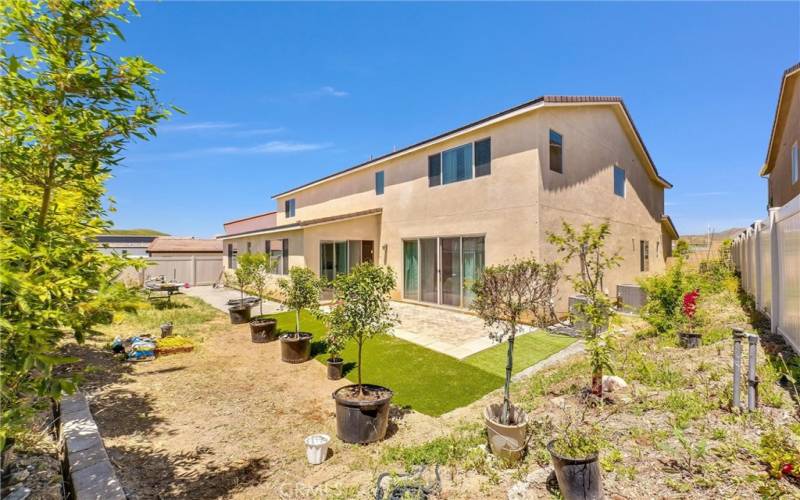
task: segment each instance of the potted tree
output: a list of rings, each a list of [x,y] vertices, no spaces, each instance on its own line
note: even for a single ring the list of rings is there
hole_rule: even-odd
[[[249,273],[252,285],[258,295],[259,301],[259,315],[250,321],[251,340],[255,343],[263,343],[276,340],[276,334],[277,320],[273,318],[265,317],[263,313],[263,297],[266,287],[268,275],[274,271],[277,262],[265,253],[244,254],[240,260],[240,267],[249,267]]]
[[[551,456],[561,495],[566,500],[598,500],[603,498],[602,478],[599,463],[600,440],[596,437],[599,433],[592,429],[573,429],[569,427],[546,445]]]
[[[281,335],[279,338],[281,342],[281,354],[283,362],[292,363],[301,363],[310,359],[310,341],[313,334],[300,331],[300,312],[305,309],[315,314],[319,313],[319,302],[322,286],[321,281],[310,269],[302,267],[292,267],[289,273],[289,279],[281,279],[278,284],[284,296],[284,305],[289,309],[295,311],[296,326],[294,332]]]
[[[338,276],[333,283],[335,305],[326,319],[331,334],[344,340],[355,339],[358,348],[357,363],[358,375],[357,384],[347,385],[334,392],[332,396],[336,403],[337,435],[342,441],[350,443],[370,443],[384,438],[388,424],[389,403],[393,395],[391,390],[381,386],[362,383],[362,357],[364,341],[375,336],[387,333],[396,323],[396,318],[390,308],[390,293],[396,285],[396,278],[391,268],[378,267],[370,263],[363,263],[352,269],[350,273]]]
[[[687,348],[695,348],[700,346],[701,342],[701,334],[694,331],[694,319],[697,312],[697,301],[700,295],[699,289],[696,289],[684,294],[681,308],[688,330],[679,332],[679,342],[682,347]]]
[[[513,367],[514,342],[520,324],[524,317],[532,317],[539,324],[545,324],[550,317],[550,301],[554,297],[560,273],[558,264],[541,264],[531,258],[486,268],[473,287],[475,298],[471,307],[489,328],[493,339],[500,342],[507,338],[508,342],[506,371],[503,402],[489,404],[483,412],[488,434],[490,447],[494,454],[512,463],[521,459],[527,444],[527,417],[523,411],[511,403],[510,386]]]
[[[603,400],[602,378],[604,369],[612,371],[610,358],[613,351],[612,339],[608,328],[611,317],[614,315],[613,302],[602,289],[604,276],[608,269],[619,266],[621,258],[617,254],[609,255],[604,248],[610,233],[610,227],[606,221],[597,227],[587,224],[578,231],[567,223],[562,221],[563,234],[549,234],[548,239],[563,256],[563,260],[565,265],[574,258],[578,259],[580,272],[568,277],[576,293],[582,296],[582,300],[574,304],[574,313],[580,320],[575,322],[581,325],[580,332],[584,337],[592,371],[591,384],[591,394],[594,400]]]
[[[251,306],[250,302],[246,301],[244,295],[244,289],[251,283],[253,267],[250,265],[241,265],[242,261],[247,262],[250,254],[244,254],[239,260],[240,265],[234,270],[234,278],[236,287],[240,289],[241,298],[239,301],[229,302],[229,311],[230,319],[232,324],[241,324],[249,322],[250,318],[250,310]]]
[[[327,376],[329,380],[338,380],[342,378],[343,374],[343,359],[340,355],[344,348],[346,342],[346,338],[336,332],[329,330],[326,336],[325,341],[329,357],[327,360]]]

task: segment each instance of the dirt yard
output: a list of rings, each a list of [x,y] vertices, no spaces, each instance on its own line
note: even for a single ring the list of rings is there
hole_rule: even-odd
[[[227,316],[214,312],[211,320],[195,328],[195,337],[203,341],[193,353],[160,357],[152,362],[126,363],[116,359],[104,345],[114,336],[91,340],[83,345],[69,345],[67,351],[86,360],[74,369],[86,368],[85,389],[109,453],[130,498],[246,498],[301,497],[344,498],[374,494],[374,479],[385,469],[379,462],[383,447],[428,438],[448,431],[457,415],[436,419],[414,412],[394,412],[386,442],[369,446],[346,445],[333,438],[331,456],[322,466],[307,466],[303,438],[319,431],[335,437],[335,418],[332,392],[349,381],[328,382],[324,365],[314,360],[296,366],[280,362],[280,343],[252,344],[247,325],[230,325]],[[110,333],[128,335],[138,330],[134,324],[110,327]]]

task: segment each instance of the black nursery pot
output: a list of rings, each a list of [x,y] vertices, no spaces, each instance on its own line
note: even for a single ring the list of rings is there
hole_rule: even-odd
[[[277,320],[273,318],[265,318],[257,317],[250,321],[251,340],[255,343],[264,343],[277,340],[276,331]]]
[[[695,348],[700,347],[702,335],[698,333],[688,332],[679,332],[679,342],[682,347],[687,348]]]
[[[250,322],[250,305],[236,305],[229,307],[229,312],[230,320],[232,324],[242,324]]]
[[[309,333],[301,332],[297,334],[284,334],[279,337],[281,342],[281,357],[284,362],[295,364],[304,362],[310,360],[310,341],[313,335]]]
[[[327,378],[330,380],[338,380],[342,378],[343,374],[343,358],[331,358],[327,360]]]
[[[366,384],[362,385],[364,391],[376,395],[376,399],[370,400],[355,399],[347,396],[359,387],[354,384],[345,386],[335,391],[332,396],[336,403],[337,435],[343,442],[365,444],[381,440],[386,436],[391,399],[394,393],[389,389],[381,386]]]
[[[547,444],[547,448],[551,456],[560,491],[565,500],[599,500],[603,498],[602,478],[597,453],[581,458],[563,457],[553,450],[554,439]]]

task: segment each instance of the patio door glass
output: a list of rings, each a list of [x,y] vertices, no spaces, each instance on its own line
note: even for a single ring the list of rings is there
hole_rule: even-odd
[[[335,276],[334,267],[334,244],[331,242],[320,243],[320,276],[332,282]]]
[[[419,300],[419,273],[418,250],[418,240],[412,240],[410,241],[403,241],[404,263],[404,298],[414,300]]]
[[[441,303],[445,305],[449,305],[458,307],[461,306],[462,277],[460,244],[461,238],[441,238],[441,291],[442,289]]]
[[[420,281],[421,295],[420,300],[436,304],[438,301],[438,274],[437,257],[438,251],[436,238],[419,239],[420,249]]]
[[[463,269],[463,307],[469,307],[474,299],[474,294],[472,291],[472,286],[482,273],[485,265],[484,237],[465,237],[462,239]]]
[[[335,243],[335,265],[336,275],[345,274],[348,272],[348,245],[347,241],[340,241]]]

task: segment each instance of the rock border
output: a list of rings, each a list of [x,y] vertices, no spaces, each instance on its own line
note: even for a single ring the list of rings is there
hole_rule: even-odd
[[[104,446],[103,441],[84,394],[76,394],[62,398],[60,405],[60,434],[63,444],[67,471],[74,500],[123,500],[127,498]]]

